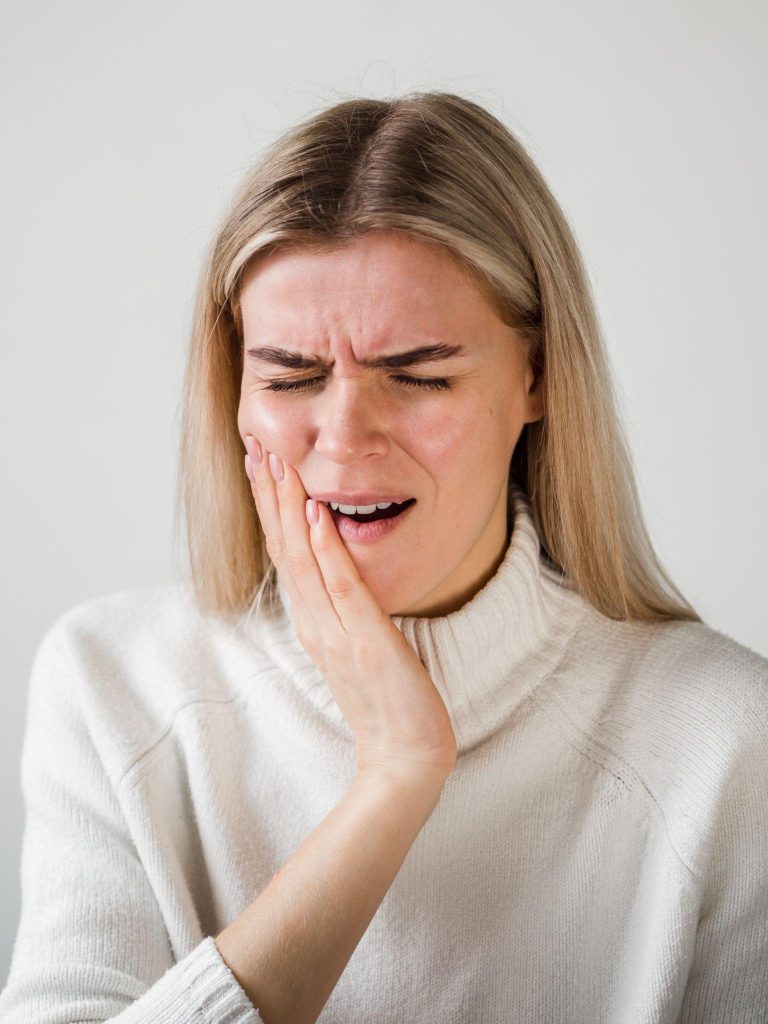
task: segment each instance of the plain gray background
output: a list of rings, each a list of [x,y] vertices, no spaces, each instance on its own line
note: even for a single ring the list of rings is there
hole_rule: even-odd
[[[195,278],[219,211],[247,167],[272,140],[305,115],[352,95],[388,96],[431,87],[453,91],[484,104],[520,136],[564,208],[584,253],[616,377],[649,529],[661,559],[707,623],[768,657],[766,508],[768,504],[765,292],[767,275],[766,5],[757,0],[617,4],[609,0],[468,3],[261,3],[33,2],[2,7],[2,350],[2,644],[0,974],[4,984],[19,916],[19,867],[24,813],[19,780],[29,667],[42,634],[63,611],[95,595],[179,579],[170,541],[180,390]]]

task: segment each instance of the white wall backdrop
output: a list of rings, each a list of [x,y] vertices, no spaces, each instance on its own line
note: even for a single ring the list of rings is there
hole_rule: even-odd
[[[768,270],[766,5],[757,0],[648,0],[643,5],[584,0],[369,4],[336,0],[271,5],[233,0],[169,3],[31,0],[2,6],[0,33],[2,268],[0,399],[2,457],[2,707],[0,753],[0,984],[5,982],[19,914],[19,867],[24,813],[19,778],[29,667],[43,632],[63,611],[94,595],[179,579],[171,548],[172,504],[183,357],[196,274],[218,213],[246,168],[274,138],[306,114],[352,95],[390,96],[414,89],[452,90],[485,104],[521,137],[561,202],[582,246],[609,346],[651,535],[674,579],[709,624],[767,656],[768,358],[764,295]]]

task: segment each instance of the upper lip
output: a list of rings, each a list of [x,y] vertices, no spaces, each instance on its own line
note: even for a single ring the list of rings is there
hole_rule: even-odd
[[[315,500],[347,505],[361,506],[387,502],[401,503],[410,500],[410,496],[395,495],[391,493],[357,492],[345,493],[337,492],[314,493],[311,497]]]

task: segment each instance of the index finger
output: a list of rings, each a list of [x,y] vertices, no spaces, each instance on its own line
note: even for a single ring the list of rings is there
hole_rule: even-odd
[[[342,626],[347,634],[357,637],[365,637],[379,632],[385,622],[389,625],[390,620],[361,577],[354,562],[339,535],[329,507],[318,501],[307,499],[307,519],[310,524],[310,540],[328,593]],[[310,502],[317,506],[318,521],[314,524],[310,517]]]
[[[346,634],[365,635],[364,619],[383,612],[360,577],[350,555],[339,535],[329,508],[321,502],[309,498],[296,469],[285,460],[279,460],[283,473],[282,478],[274,478],[284,545],[283,562],[288,575],[288,581],[299,593],[302,603],[300,611],[313,623],[318,639],[328,636],[329,630],[341,628]],[[309,517],[310,500],[317,509],[319,518],[316,524]]]
[[[310,527],[305,512],[307,495],[298,473],[293,466],[269,452],[269,460],[274,459],[277,476],[267,471],[265,475],[265,486],[274,492],[275,514],[283,540],[281,548],[280,568],[284,574],[293,605],[294,618],[298,616],[311,624],[318,639],[330,629],[340,629],[341,624],[325,585],[324,578],[310,541]]]

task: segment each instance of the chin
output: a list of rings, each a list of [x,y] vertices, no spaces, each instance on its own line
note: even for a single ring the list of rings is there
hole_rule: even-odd
[[[382,580],[382,570],[366,572],[359,569],[362,580],[386,615],[404,615],[409,613],[400,610],[413,604],[413,595],[403,591],[402,583],[394,579],[388,584]]]

